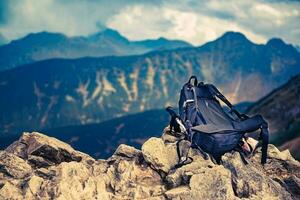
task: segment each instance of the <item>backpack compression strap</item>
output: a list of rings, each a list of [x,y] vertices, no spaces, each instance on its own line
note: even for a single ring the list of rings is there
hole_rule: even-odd
[[[208,86],[211,93],[217,97],[221,100],[230,108],[233,113],[235,113],[238,118],[242,119],[242,120],[250,118],[245,114],[242,114],[237,111],[234,107],[226,98],[214,85],[210,84]]]

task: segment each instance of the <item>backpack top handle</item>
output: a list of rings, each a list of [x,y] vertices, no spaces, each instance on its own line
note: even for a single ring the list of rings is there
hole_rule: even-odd
[[[189,79],[188,83],[191,85],[196,86],[198,85],[198,81],[196,76],[194,75],[192,75]],[[194,79],[193,85],[192,83],[192,79]]]

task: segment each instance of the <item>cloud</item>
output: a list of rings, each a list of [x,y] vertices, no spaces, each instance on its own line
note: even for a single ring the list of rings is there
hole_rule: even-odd
[[[237,23],[228,19],[228,16],[224,19],[219,16],[218,17],[206,15],[205,13],[199,13],[192,10],[185,11],[171,7],[153,7],[151,8],[141,5],[137,6],[130,6],[125,8],[121,12],[110,19],[107,24],[109,27],[117,29],[131,39],[138,39],[155,38],[162,35],[165,37],[173,39],[184,39],[194,44],[199,45],[211,40],[215,39],[225,32],[229,30],[243,32],[251,39],[257,42],[263,42],[267,39],[265,37],[254,33],[250,30],[241,26]],[[137,29],[133,27],[139,27]]]
[[[225,32],[230,30],[243,32],[249,38],[255,42],[264,43],[268,39],[272,37],[281,37],[286,41],[295,44],[300,44],[300,2],[296,1],[278,1],[274,0],[238,1],[231,0],[223,1],[210,0],[212,1],[196,0],[183,1],[179,0],[156,0],[150,1],[128,0],[116,0],[112,1],[104,0],[42,0],[38,1],[32,0],[0,0],[0,32],[9,40],[23,36],[31,32],[47,31],[56,32],[62,32],[70,36],[79,35],[89,35],[107,27],[113,28],[118,30],[123,34],[133,40],[137,40],[151,38],[164,37],[176,39],[184,39],[196,45],[199,45],[216,38]]]
[[[0,3],[0,25],[6,24],[8,20],[10,3],[9,0],[1,0]]]
[[[139,0],[117,1],[93,0],[38,0],[40,1],[32,0],[5,0],[1,1],[0,8],[4,8],[5,11],[2,18],[8,19],[6,23],[0,24],[0,31],[6,38],[11,39],[17,38],[25,35],[31,32],[47,31],[56,32],[61,32],[71,36],[80,35],[88,35],[99,31],[110,17],[118,13],[120,9],[126,6],[139,3]],[[152,1],[158,5],[161,1],[156,0]]]

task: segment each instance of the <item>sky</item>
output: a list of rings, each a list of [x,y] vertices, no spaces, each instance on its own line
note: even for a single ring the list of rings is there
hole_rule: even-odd
[[[70,36],[87,36],[100,31],[108,27],[117,30],[123,35],[131,40],[138,40],[162,37],[173,39],[181,39],[189,42],[195,45],[200,45],[204,43],[215,39],[227,31],[238,31],[243,33],[252,41],[258,43],[264,43],[269,39],[275,37],[279,37],[288,43],[300,45],[300,1],[256,0],[251,0],[247,1],[241,0],[236,1],[232,0],[221,1],[187,0],[152,0],[148,1],[134,0],[0,0],[0,40],[10,41],[24,36],[30,33],[43,31],[56,32],[60,32]]]

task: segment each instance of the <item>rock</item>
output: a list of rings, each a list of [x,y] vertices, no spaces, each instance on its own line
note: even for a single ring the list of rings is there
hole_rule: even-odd
[[[57,174],[49,183],[51,186],[44,189],[44,193],[40,196],[51,196],[56,199],[96,199],[94,198],[103,199],[108,199],[114,194],[110,194],[106,189],[105,180],[101,177],[93,177],[90,170],[82,163],[71,161],[73,162],[66,162],[62,163],[58,166],[52,166],[49,170],[55,170]]]
[[[35,175],[33,175],[29,180],[24,187],[25,192],[24,197],[25,195],[25,199],[31,199],[40,198],[39,194],[41,186],[42,186],[44,179],[40,177]]]
[[[164,143],[162,139],[153,137],[148,140],[142,145],[142,152],[144,157],[146,161],[152,165],[156,170],[160,170],[166,173],[178,163],[178,159],[176,147],[175,143],[167,144]]]
[[[122,199],[125,195],[131,199],[144,199],[152,197],[157,197],[162,195],[165,191],[165,187],[159,174],[155,170],[151,169],[149,165],[144,161],[142,156],[140,157],[135,157],[130,160],[126,159],[129,157],[121,158],[116,158],[113,163],[111,163],[106,173],[108,177],[108,182],[110,186],[117,196],[114,197]],[[110,159],[109,163],[113,161]]]
[[[216,166],[212,168],[205,168],[201,173],[193,175],[191,178],[189,186],[190,186],[191,190],[192,199],[196,199],[217,200],[236,199],[232,188],[231,181],[231,175],[230,171],[226,169],[222,166]]]
[[[55,165],[55,163],[50,161],[51,160],[46,159],[42,157],[33,155],[29,155],[27,159],[30,164],[34,166],[39,168],[44,167],[48,167],[52,165]]]
[[[16,155],[24,159],[28,159],[29,162],[34,166],[39,167],[44,166],[48,166],[61,163],[62,162],[81,161],[82,159],[89,160],[94,160],[91,157],[83,153],[76,151],[69,145],[54,138],[46,136],[36,132],[31,133],[24,133],[18,141],[9,146],[6,150],[8,152]]]
[[[157,196],[155,197],[151,197],[143,199],[144,200],[165,200],[167,199],[163,196]]]
[[[289,151],[289,150],[280,151],[280,150],[273,145],[271,144],[269,144],[268,147],[268,156],[274,159],[274,158],[277,159],[287,161],[293,162],[297,163],[297,162],[291,155]],[[260,147],[258,150],[259,153],[257,154],[260,155],[261,149]]]
[[[171,170],[167,176],[166,177],[166,181],[169,187],[174,188],[172,187],[177,187],[184,184],[188,184],[190,179],[192,175],[200,173],[202,173],[205,168],[212,168],[215,164],[210,160],[206,160],[199,154],[197,150],[191,148],[188,155],[193,158],[193,162],[189,164],[183,166],[174,170]]]
[[[17,186],[10,183],[11,182],[7,182],[2,185],[2,187],[0,184],[0,199],[3,200],[7,199],[12,200],[22,200],[24,199],[22,195],[21,189]]]
[[[52,170],[44,168],[39,168],[34,171],[36,175],[42,178],[47,179],[52,179],[55,175],[56,177],[56,171],[54,170]]]
[[[280,151],[273,145],[269,143],[268,150],[268,158],[267,163],[264,167],[263,170],[269,178],[276,181],[277,182],[286,189],[289,193],[295,197],[298,197],[299,195],[300,188],[298,184],[297,185],[295,181],[293,181],[300,178],[300,163],[292,157],[289,151],[288,150]],[[261,148],[258,148],[256,153],[254,157],[251,158],[252,163],[256,169],[261,169],[261,165],[259,164]]]
[[[259,152],[249,159],[249,164],[245,165],[237,152],[228,153],[223,156],[222,165],[216,165],[210,160],[205,160],[197,150],[191,148],[188,155],[194,161],[179,168],[173,168],[178,161],[175,143],[170,141],[166,142],[159,138],[150,138],[142,147],[142,151],[126,145],[120,145],[112,156],[106,160],[95,160],[91,157],[75,150],[70,146],[58,140],[39,133],[25,133],[21,138],[4,151],[0,151],[0,200],[13,199],[43,199],[47,200],[54,199],[64,200],[69,199],[79,200],[84,199],[119,200],[128,199],[161,200],[172,199],[176,200],[211,199],[228,199],[232,200],[239,199],[247,200],[266,199],[276,199],[280,200],[299,199],[300,171],[300,163],[293,159],[287,151],[281,152],[275,147],[271,145],[268,161],[263,167],[260,163]]]
[[[190,188],[187,186],[179,186],[181,187],[174,188],[165,192],[165,194],[167,198],[167,199],[178,200],[184,199],[186,200],[190,200],[194,199],[192,197]]]
[[[123,144],[121,144],[114,153],[114,155],[119,156],[125,157],[132,158],[142,153],[141,152],[141,151],[136,149],[133,147]]]
[[[11,177],[13,178],[20,179],[24,178],[29,175],[32,171],[31,167],[27,162],[20,158],[12,154],[8,153],[4,151],[0,151],[0,173],[1,173],[5,176]]]
[[[285,179],[284,178],[284,182],[288,191],[297,199],[300,199],[300,178],[296,177],[298,176],[293,175],[289,177]]]
[[[162,139],[164,143],[174,143],[181,139],[184,139],[184,135],[182,134],[180,135],[176,135],[176,136],[171,133],[170,128],[168,125],[164,130],[162,135],[161,138]]]
[[[259,198],[282,199],[292,199],[291,195],[278,183],[273,180],[264,174],[262,167],[259,168],[254,166],[251,162],[249,164],[245,165],[240,156],[238,152],[228,153],[224,155],[222,160],[225,167],[231,171],[232,175],[232,185],[236,195],[240,198],[252,198],[254,197]]]

